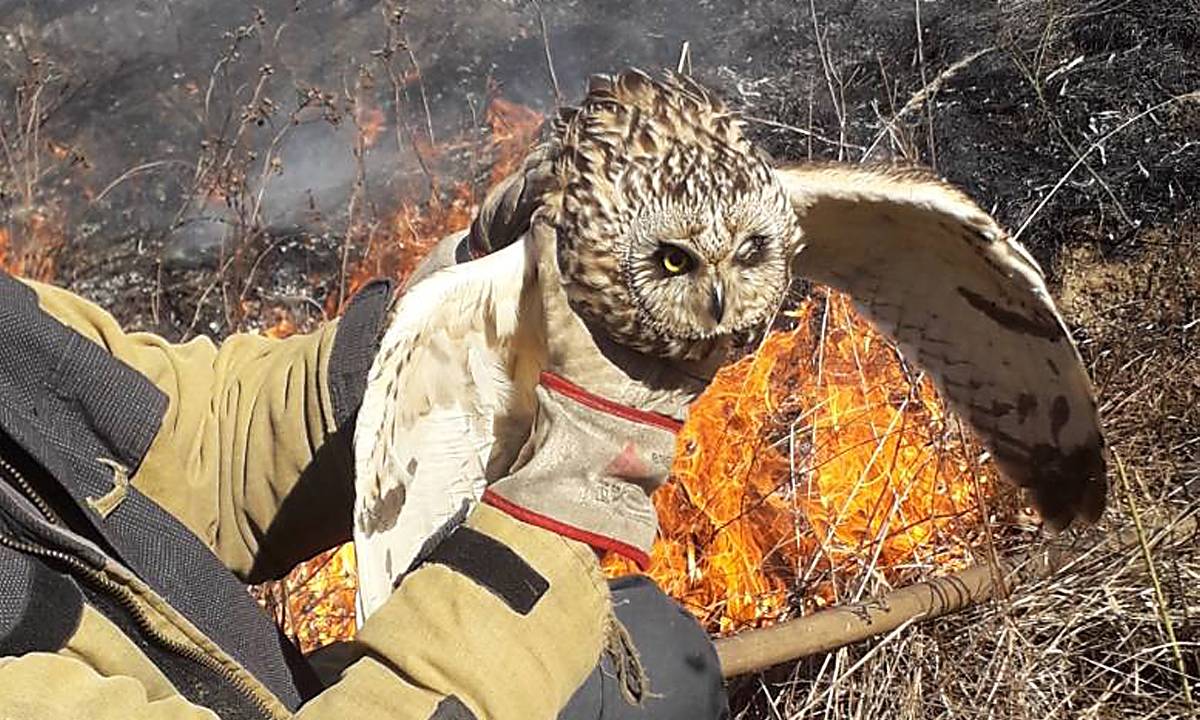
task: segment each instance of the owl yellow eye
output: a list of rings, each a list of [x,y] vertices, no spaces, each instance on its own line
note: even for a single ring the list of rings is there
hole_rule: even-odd
[[[693,265],[693,259],[688,253],[678,247],[670,246],[665,246],[660,252],[660,261],[664,270],[671,275],[680,275],[690,271]]]

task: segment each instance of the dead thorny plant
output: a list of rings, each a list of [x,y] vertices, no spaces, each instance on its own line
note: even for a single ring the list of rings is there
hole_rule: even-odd
[[[82,82],[40,48],[36,39],[22,23],[8,31],[10,42],[0,54],[0,62],[7,77],[13,78],[9,92],[0,98],[0,256],[0,267],[44,281],[54,275],[55,257],[65,242],[62,220],[64,212],[58,190],[69,187],[81,172],[90,169],[89,161],[79,149],[57,142],[45,129],[56,113],[81,87]]]

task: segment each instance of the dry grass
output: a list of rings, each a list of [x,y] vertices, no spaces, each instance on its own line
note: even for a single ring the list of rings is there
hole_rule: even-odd
[[[913,626],[872,645],[852,648],[801,663],[777,691],[774,703],[756,703],[738,717],[941,718],[1195,717],[1195,708],[1187,705],[1171,645],[1166,639],[1147,568],[1137,552],[1095,552],[1046,581],[1020,590],[1005,601],[971,610],[928,626]],[[1200,574],[1194,536],[1157,545],[1154,555],[1175,586],[1168,593],[1167,612],[1177,626],[1193,625],[1198,601],[1185,590]],[[1193,640],[1181,639],[1180,648],[1195,683],[1199,648]]]
[[[1080,557],[1049,579],[1018,588],[1011,596],[926,625],[914,624],[881,639],[799,662],[793,667],[735,681],[732,689],[739,718],[1056,718],[1197,718],[1196,690],[1200,685],[1200,540],[1194,530],[1179,536],[1168,531],[1182,520],[1200,515],[1200,344],[1196,310],[1200,303],[1200,236],[1192,226],[1142,232],[1132,252],[1121,258],[1105,258],[1091,247],[1064,253],[1059,266],[1064,310],[1073,322],[1101,394],[1102,412],[1112,445],[1129,470],[1124,479],[1115,471],[1109,511],[1101,526],[1078,534]],[[1040,539],[997,527],[997,551],[1008,557],[1038,550]],[[1097,540],[1136,527],[1135,518],[1143,519],[1145,543],[1118,549]]]

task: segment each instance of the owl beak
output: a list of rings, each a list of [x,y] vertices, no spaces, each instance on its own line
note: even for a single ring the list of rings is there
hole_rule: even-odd
[[[709,308],[711,316],[716,324],[720,324],[723,318],[725,311],[725,301],[723,284],[717,281],[713,286],[710,297],[710,303]]]

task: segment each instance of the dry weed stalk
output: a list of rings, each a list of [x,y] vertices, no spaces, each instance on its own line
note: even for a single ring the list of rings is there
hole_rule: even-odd
[[[761,671],[784,662],[838,649],[869,638],[889,634],[855,665],[860,665],[898,634],[914,623],[937,619],[986,601],[1007,596],[1019,586],[1037,580],[1045,580],[1081,556],[1098,550],[1095,546],[1080,549],[1078,539],[1068,537],[1058,539],[994,566],[986,562],[952,574],[908,585],[866,601],[857,600],[767,628],[750,630],[715,641],[726,678]],[[1185,662],[1151,556],[1152,548],[1169,536],[1179,543],[1200,538],[1200,525],[1197,514],[1175,519],[1147,534],[1127,493],[1135,527],[1099,540],[1115,554],[1127,554],[1135,549],[1142,552],[1155,593],[1155,598],[1180,675],[1185,701],[1190,708],[1192,701]],[[1124,481],[1123,464],[1119,473]]]
[[[0,55],[0,65],[13,80],[10,94],[0,98],[0,268],[42,280],[50,279],[55,274],[55,258],[65,242],[61,221],[64,212],[58,190],[69,186],[77,170],[87,170],[90,166],[86,157],[76,148],[58,143],[45,132],[46,125],[78,89],[78,79],[44,52],[23,24],[8,34],[8,46]]]

